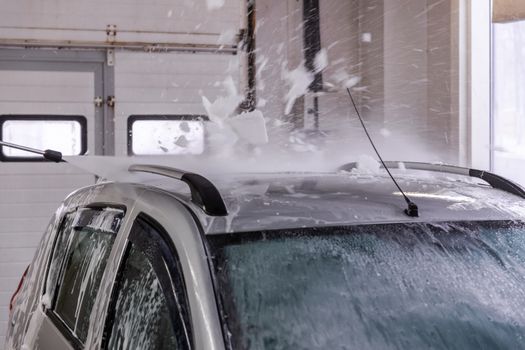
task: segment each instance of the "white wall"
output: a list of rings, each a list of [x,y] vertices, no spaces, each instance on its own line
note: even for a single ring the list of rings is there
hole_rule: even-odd
[[[489,0],[484,1],[468,0],[467,4],[468,18],[468,41],[467,46],[468,50],[466,56],[468,68],[467,84],[468,102],[468,122],[467,129],[468,157],[469,165],[476,168],[487,170],[491,170],[491,107],[492,63],[491,38],[492,34],[491,19],[491,5]]]

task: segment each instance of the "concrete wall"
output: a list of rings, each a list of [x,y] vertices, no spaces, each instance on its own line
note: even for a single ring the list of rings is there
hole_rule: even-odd
[[[385,2],[384,32],[385,94],[385,127],[394,129],[399,136],[414,143],[418,147],[432,160],[438,160],[458,164],[465,155],[460,155],[460,127],[459,94],[460,74],[459,55],[466,55],[466,50],[459,47],[459,33],[456,25],[459,14],[456,1],[430,0],[425,2],[418,0],[393,0]]]
[[[466,158],[465,138],[460,135],[460,125],[465,123],[466,115],[461,113],[459,103],[464,92],[460,87],[460,55],[465,55],[464,41],[460,43],[458,0],[353,0],[349,1],[323,0],[320,4],[321,28],[321,47],[327,50],[330,66],[323,71],[324,91],[317,95],[319,102],[319,126],[322,131],[340,138],[348,137],[358,149],[365,149],[367,144],[345,90],[337,80],[343,74],[359,76],[361,80],[353,92],[360,110],[378,143],[383,144],[387,158],[439,161],[457,163]],[[258,97],[269,103],[263,109],[267,117],[283,119],[284,97],[289,89],[282,75],[283,66],[289,70],[296,68],[302,58],[302,13],[297,1],[258,1],[258,24],[257,41],[258,68],[264,60],[267,64],[259,78]],[[295,111],[305,122],[293,124],[299,128],[312,129],[311,112],[314,96],[308,93],[297,105],[304,107]],[[271,90],[267,90],[272,81],[278,81]]]

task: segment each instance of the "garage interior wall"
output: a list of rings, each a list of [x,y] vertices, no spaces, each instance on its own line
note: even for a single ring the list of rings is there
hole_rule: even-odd
[[[461,26],[467,21],[459,1],[449,0],[369,0],[335,1],[320,1],[321,47],[328,53],[329,67],[323,72],[324,90],[319,96],[319,128],[321,132],[339,140],[346,138],[352,141],[350,154],[368,153],[368,145],[340,81],[350,77],[356,77],[361,80],[354,90],[361,112],[371,127],[376,140],[384,151],[387,159],[437,161],[466,165],[470,162],[466,145],[468,138],[466,127],[468,112],[461,108],[460,101],[466,97],[466,83],[462,76],[467,69],[461,66],[460,58],[467,53],[467,43],[461,36]],[[284,116],[286,85],[279,91],[268,89],[265,82],[283,78],[283,71],[292,71],[303,62],[301,22],[295,18],[302,14],[301,2],[293,1],[283,2],[259,1],[257,7],[258,20],[257,27],[258,69],[264,72],[260,75],[257,96],[267,102],[263,109],[267,118],[287,121],[291,116]],[[298,127],[312,128],[311,115],[313,94],[308,94],[296,104],[294,120],[301,119]],[[265,64],[271,62],[284,62],[282,66]]]

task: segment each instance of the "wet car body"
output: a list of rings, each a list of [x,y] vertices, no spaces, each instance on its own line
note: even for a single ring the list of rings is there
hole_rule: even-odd
[[[293,320],[272,313],[279,302],[267,307],[266,320],[252,319],[241,311],[254,312],[251,299],[244,294],[263,293],[260,284],[248,288],[246,281],[232,281],[238,275],[252,275],[260,268],[262,281],[280,273],[300,275],[296,263],[313,264],[310,260],[301,261],[307,252],[324,259],[329,255],[339,266],[342,256],[333,257],[331,252],[341,237],[358,237],[360,228],[372,229],[388,239],[396,234],[417,237],[415,243],[406,239],[402,247],[419,245],[419,234],[430,237],[423,241],[443,252],[455,251],[458,246],[431,234],[433,230],[462,234],[464,225],[476,222],[475,228],[501,223],[520,231],[525,211],[522,197],[493,188],[482,180],[456,175],[404,170],[395,172],[396,177],[406,192],[419,207],[420,217],[412,218],[405,215],[403,198],[388,177],[364,172],[257,174],[239,174],[218,177],[212,181],[218,187],[228,211],[226,216],[210,216],[192,200],[184,185],[174,180],[151,176],[141,183],[102,183],[79,190],[68,197],[52,219],[15,301],[10,319],[7,349],[184,348],[188,349],[339,348],[399,348],[403,346],[432,344],[419,339],[402,343],[403,335],[383,331],[375,334],[368,328],[345,327],[370,336],[352,345],[343,336],[340,343],[327,341],[342,336],[310,325],[306,331],[300,326],[315,321],[304,319],[303,313]],[[144,319],[148,310],[133,311],[143,304],[157,305],[147,294],[138,294],[139,299],[120,297],[129,271],[137,271],[127,267],[135,251],[140,251],[156,276],[156,280],[127,278],[134,289],[161,290],[168,306],[169,319],[176,329],[171,336],[154,336],[152,341],[136,335],[145,332]],[[104,263],[87,269],[81,282],[85,288],[76,287],[74,275],[71,283],[79,301],[71,307],[60,305],[64,287],[68,282],[68,272],[74,264],[74,251],[78,232],[101,235],[101,242],[111,242],[105,250],[97,246],[87,249],[90,258],[81,261],[90,265],[94,260]],[[249,256],[243,260],[228,253],[248,243],[294,242],[296,237],[308,239],[314,236],[317,248],[292,244],[289,251],[299,257],[287,261],[288,251],[255,245],[256,250],[240,252]],[[305,273],[301,281],[306,296],[310,285],[316,289],[319,277],[334,269],[309,269],[317,272],[312,277]],[[360,284],[355,295],[375,295],[374,289],[367,290],[367,279],[356,279]],[[281,334],[271,328],[274,317],[284,324],[288,323],[290,332]],[[512,334],[520,337],[525,323],[519,314],[513,316],[517,325]],[[485,249],[485,245],[468,241],[467,250]],[[334,288],[339,296],[350,297],[353,292],[341,291],[338,283]],[[345,271],[326,281],[327,285],[342,279]],[[322,292],[315,291],[315,303],[323,304]],[[390,247],[374,237],[373,247]],[[167,325],[157,320],[151,323],[151,329]],[[67,241],[64,253],[56,253],[60,244]],[[277,285],[285,285],[285,280],[268,280]],[[508,298],[518,296],[519,292],[509,290]],[[455,343],[467,348],[476,342]],[[303,336],[320,331],[316,339]],[[249,255],[259,264],[250,266]],[[275,253],[276,262],[265,252]],[[83,264],[72,270],[83,272]],[[520,268],[513,273],[523,278]],[[325,324],[327,315],[318,320]],[[355,247],[357,242],[343,242]],[[245,262],[248,272],[241,271]],[[383,318],[390,317],[372,310]],[[360,299],[353,304],[360,305],[364,302]],[[447,304],[448,311],[456,306]],[[352,320],[340,319],[343,324]],[[386,325],[376,324],[379,330]]]

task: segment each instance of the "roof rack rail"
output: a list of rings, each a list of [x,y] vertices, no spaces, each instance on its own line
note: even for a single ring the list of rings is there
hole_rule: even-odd
[[[487,171],[449,165],[418,162],[386,161],[387,168],[400,168],[400,163],[402,163],[406,169],[436,172],[447,173],[472,177],[478,178],[485,181],[494,188],[502,190],[513,194],[525,199],[525,190],[519,185],[503,177]],[[357,162],[346,164],[340,167],[339,170],[348,171],[357,168],[358,164]]]
[[[211,216],[224,216],[228,215],[227,209],[219,192],[215,186],[207,179],[200,175],[169,167],[156,165],[135,164],[130,166],[128,170],[131,172],[136,172],[149,173],[172,178],[185,182],[189,186],[191,193],[191,201],[202,209],[207,214]]]

